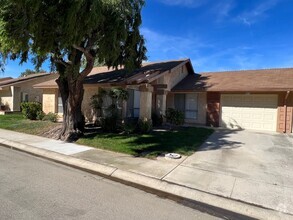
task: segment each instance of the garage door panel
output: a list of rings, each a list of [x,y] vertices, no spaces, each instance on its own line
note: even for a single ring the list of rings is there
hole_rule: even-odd
[[[275,131],[277,122],[277,111],[278,95],[231,95],[226,94],[221,96],[222,112],[222,126],[232,128],[254,129],[259,130]]]

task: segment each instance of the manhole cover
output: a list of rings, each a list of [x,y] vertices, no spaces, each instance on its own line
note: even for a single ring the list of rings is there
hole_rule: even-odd
[[[181,155],[176,153],[169,153],[165,154],[166,159],[167,158],[176,159],[180,159],[181,157]]]

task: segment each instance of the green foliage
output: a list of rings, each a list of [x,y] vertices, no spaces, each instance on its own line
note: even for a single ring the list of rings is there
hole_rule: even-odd
[[[20,104],[22,105],[21,106],[22,112],[25,118],[32,120],[36,120],[38,115],[40,115],[42,111],[42,107],[41,103],[37,102],[24,102]]]
[[[122,105],[122,102],[127,100],[129,96],[128,91],[122,88],[112,88],[108,91],[104,89],[100,88],[99,89],[98,93],[92,96],[90,105],[94,110],[96,114],[97,118],[101,118],[101,123],[103,130],[112,132],[116,131],[119,126],[117,123],[118,123],[121,118],[121,113],[118,107]],[[105,98],[106,98],[109,97],[111,101],[111,103],[104,103]],[[111,125],[107,125],[107,123],[112,123]]]
[[[105,132],[109,132],[113,133],[117,132],[118,126],[118,122],[117,124],[118,118],[117,116],[110,116],[108,117],[102,118],[101,121],[101,126],[103,131]]]
[[[84,136],[77,141],[77,143],[103,149],[129,154],[134,156],[151,157],[160,155],[165,153],[170,152],[178,153],[184,155],[190,155],[196,151],[200,147],[207,137],[213,133],[212,129],[188,127],[189,128],[183,128],[170,131],[171,130],[161,131],[154,131],[148,134],[129,134],[125,135],[124,133],[103,133],[89,134]]]
[[[42,72],[46,72],[45,71],[41,69],[41,70],[38,71],[27,69],[19,75],[21,76],[19,77],[24,77],[29,75],[38,73]]]
[[[56,81],[60,90],[64,106],[69,105],[68,108],[74,109],[74,112],[64,111],[65,121],[61,137],[70,140],[74,133],[79,134],[82,129],[81,112],[81,108],[83,89],[83,80],[91,71],[95,62],[104,63],[109,67],[117,67],[123,65],[128,72],[140,66],[142,61],[146,59],[146,51],[144,39],[139,30],[141,23],[141,12],[145,0],[63,0],[59,1],[45,0],[1,0],[0,9],[0,56],[3,60],[0,64],[1,69],[7,59],[19,59],[21,63],[25,62],[31,57],[37,71],[45,61],[49,59],[52,70],[57,70],[60,76]],[[65,117],[70,113],[70,117]]]
[[[124,119],[124,120],[122,124],[122,130],[127,134],[132,134],[136,132],[137,131],[138,119],[134,118],[128,118]]]
[[[163,123],[163,116],[158,114],[154,112],[152,114],[152,120],[153,126],[161,126]]]
[[[2,0],[0,8],[0,25],[1,29],[0,36],[0,48],[4,59],[9,58],[13,59],[20,58],[21,62],[25,62],[31,53],[36,67],[40,67],[43,62],[48,58],[56,65],[58,70],[63,76],[68,71],[60,71],[72,67],[65,65],[66,59],[73,65],[79,68],[84,57],[88,63],[88,57],[92,55],[96,59],[98,63],[105,63],[109,66],[116,66],[123,64],[130,69],[139,66],[145,57],[146,50],[144,44],[144,40],[139,31],[139,27],[141,23],[141,10],[144,4],[144,0],[114,0],[110,1],[102,0],[81,0],[77,1],[67,0],[58,1],[46,0]],[[58,69],[60,63],[63,67]]]
[[[58,118],[58,114],[50,112],[46,115],[45,114],[42,120],[45,121],[57,122]]]
[[[129,94],[127,90],[120,88],[112,88],[109,92],[109,96],[112,98],[113,102],[118,101],[127,101],[129,97]]]
[[[43,121],[37,120],[39,121],[33,120],[28,120],[23,117],[22,113],[10,113],[12,114],[0,115],[0,128],[5,129],[21,132],[29,134],[38,135],[42,135],[47,132],[54,128],[56,128],[56,124],[49,121]]]
[[[98,91],[98,93],[93,95],[91,98],[90,106],[93,108],[97,117],[103,117],[103,113],[102,109],[103,107],[104,99],[107,95],[107,91],[105,89],[101,88],[99,88]]]
[[[43,120],[46,115],[43,111],[39,111],[37,114],[37,118],[35,119],[39,120]]]
[[[147,134],[151,132],[153,128],[152,124],[152,120],[146,119],[139,119],[138,124],[138,129],[139,133],[143,134]]]
[[[185,117],[183,112],[172,108],[168,108],[166,111],[166,117],[165,115],[167,122],[168,122],[174,125],[180,125],[184,124],[184,119]]]

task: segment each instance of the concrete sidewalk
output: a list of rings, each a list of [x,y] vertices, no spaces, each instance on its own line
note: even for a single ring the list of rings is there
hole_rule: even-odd
[[[58,162],[98,174],[119,181],[125,182],[140,188],[144,187],[155,192],[160,192],[184,198],[221,209],[237,213],[247,217],[251,217],[259,219],[293,219],[293,201],[290,207],[283,207],[273,206],[269,203],[265,203],[260,200],[252,200],[253,196],[259,198],[252,194],[251,188],[258,187],[258,183],[252,180],[238,178],[237,183],[238,190],[234,190],[236,180],[234,176],[213,172],[192,166],[188,166],[193,156],[189,157],[183,157],[178,160],[167,159],[163,157],[159,157],[153,160],[149,159],[134,157],[128,155],[101,150],[85,146],[45,138],[6,130],[0,129],[0,144],[42,157]],[[268,192],[281,189],[269,185],[264,192],[258,191],[265,196]],[[286,190],[288,205],[292,199],[292,189],[287,187]],[[282,189],[282,196],[285,189]]]

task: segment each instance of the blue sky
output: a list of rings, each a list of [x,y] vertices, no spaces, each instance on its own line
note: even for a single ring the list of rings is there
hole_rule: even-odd
[[[196,72],[249,69],[285,67],[293,67],[293,0],[147,0],[142,13],[143,23],[141,31],[146,39],[148,52],[147,56],[149,61],[169,60],[185,58],[190,58],[192,62]],[[4,75],[17,77],[25,68],[33,68],[30,63],[19,66],[17,62],[8,61]],[[47,70],[50,66],[46,64],[42,67]]]

